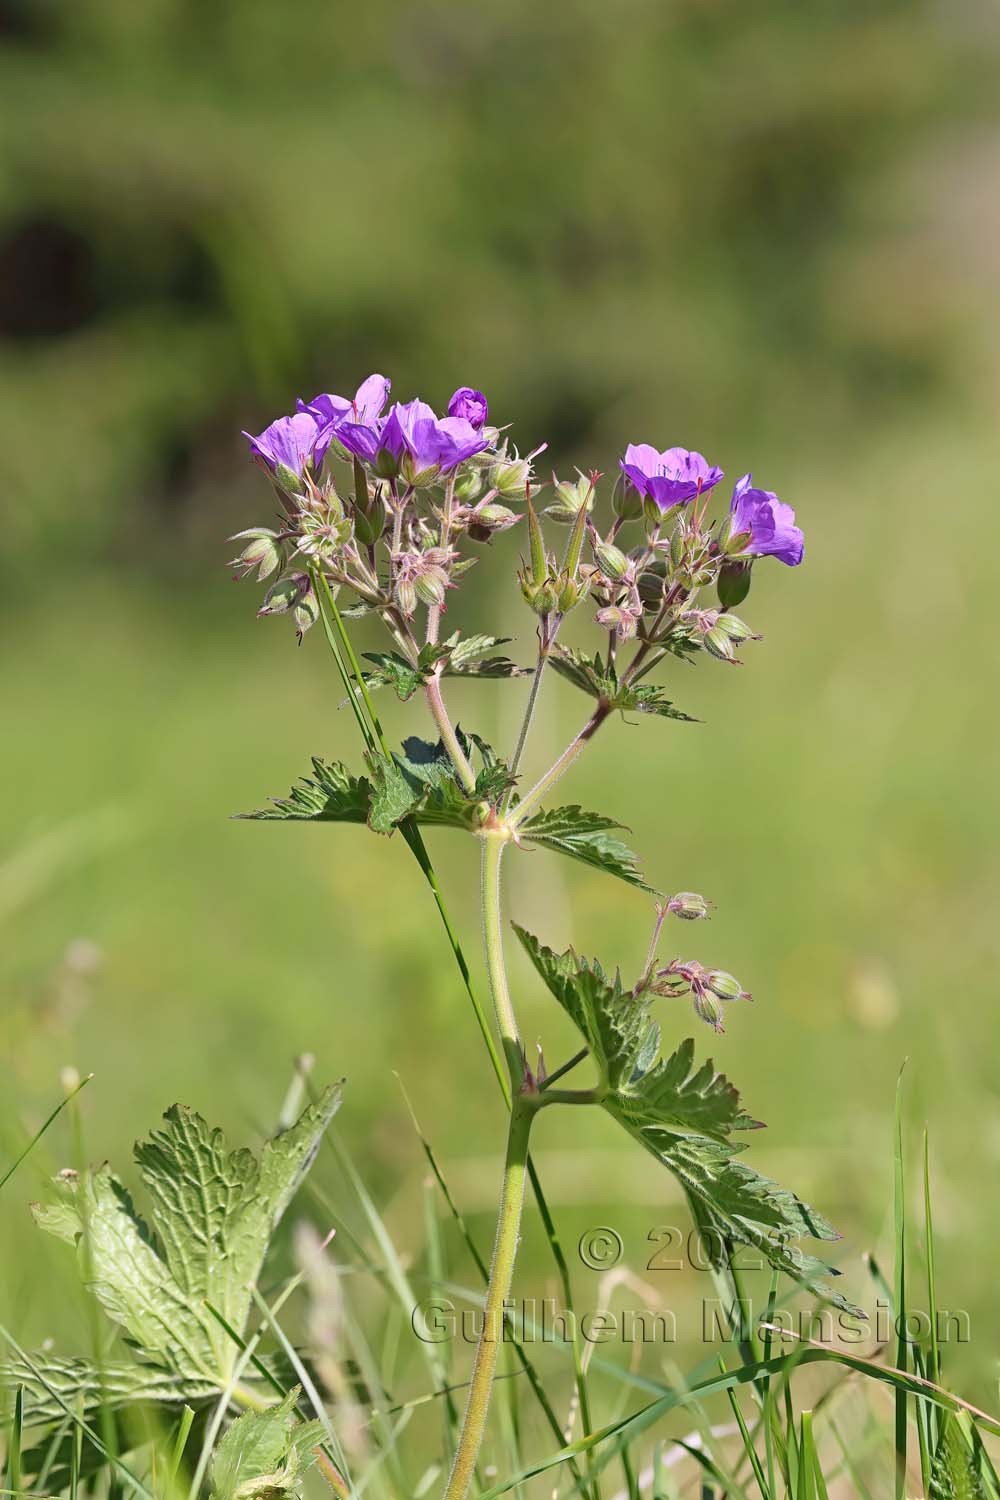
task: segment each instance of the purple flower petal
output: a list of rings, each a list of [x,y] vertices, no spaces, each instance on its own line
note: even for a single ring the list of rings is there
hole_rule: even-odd
[[[470,387],[460,387],[452,395],[447,407],[448,417],[464,419],[476,430],[482,429],[488,417],[488,404],[485,396],[482,392]]]
[[[723,470],[709,465],[701,453],[676,447],[661,452],[648,444],[629,444],[619,466],[638,493],[653,500],[661,510],[684,503],[712,489],[723,476]]]
[[[306,464],[312,460],[319,430],[316,418],[310,411],[299,411],[295,415],[279,418],[257,436],[244,432],[249,442],[253,456],[273,472],[279,463],[301,478]]]
[[[748,473],[740,478],[734,487],[730,508],[735,533],[749,533],[748,553],[759,556],[771,555],[790,566],[798,566],[804,557],[804,535],[796,524],[793,507],[779,500],[777,494],[752,487],[752,475]]]

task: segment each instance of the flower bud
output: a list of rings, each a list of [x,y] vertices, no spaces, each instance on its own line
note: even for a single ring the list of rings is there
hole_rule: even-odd
[[[718,1000],[712,995],[702,991],[694,992],[693,1001],[695,1013],[718,1033],[724,1033],[723,1012],[722,1007]]]
[[[678,892],[666,902],[666,911],[684,920],[708,919],[709,913],[709,902],[697,892]]]
[[[651,609],[656,609],[663,601],[664,587],[666,579],[666,568],[664,563],[658,559],[638,577],[637,586],[640,599],[645,606]]]
[[[564,572],[559,577],[557,581],[558,592],[557,597],[557,608],[561,614],[567,614],[580,603],[589,591],[589,580],[572,578],[568,573]]]
[[[736,978],[729,972],[713,969],[704,974],[702,982],[715,996],[722,1000],[744,999],[749,1000],[753,997],[744,990]]]
[[[418,601],[415,585],[408,578],[400,578],[395,585],[394,596],[401,613],[407,618],[412,617],[416,610]]]
[[[318,618],[318,602],[311,588],[295,605],[292,612],[298,638],[300,643],[308,629],[312,627]]]
[[[484,479],[482,470],[470,465],[466,465],[459,471],[454,488],[454,496],[457,502],[463,504],[472,504],[482,495],[484,488]]]
[[[716,625],[707,631],[702,638],[704,646],[710,653],[718,659],[732,663],[736,662],[734,645],[731,639]]]
[[[528,459],[517,458],[505,459],[497,463],[490,473],[490,484],[503,499],[525,500],[528,484],[531,477],[531,465]]]
[[[559,591],[553,578],[547,577],[540,582],[535,582],[527,573],[520,573],[519,578],[523,598],[532,610],[541,617],[556,612],[559,601]]]
[[[590,477],[581,475],[577,481],[555,481],[554,486],[555,501],[545,508],[545,514],[558,523],[571,524],[576,521],[583,508],[589,513],[593,506],[595,486]]]
[[[743,641],[749,639],[756,640],[760,639],[744,621],[729,613],[723,613],[718,615],[714,626],[734,641]]]
[[[505,506],[493,503],[489,503],[478,508],[474,513],[473,525],[482,526],[490,532],[506,530],[517,523],[520,518],[517,514]]]
[[[426,605],[439,607],[445,602],[447,582],[447,576],[441,569],[432,568],[416,577],[414,584],[418,598]]]
[[[247,578],[256,570],[257,581],[263,581],[281,565],[283,559],[281,547],[277,540],[277,534],[266,528],[253,528],[231,536],[229,540],[248,540],[248,544],[237,558],[233,559],[228,565],[238,570],[237,577]]]
[[[638,617],[633,611],[621,606],[612,605],[598,610],[595,618],[597,623],[607,629],[617,631],[619,638],[623,641],[632,640],[637,633]]]
[[[726,560],[720,570],[717,582],[717,590],[719,601],[725,609],[737,607],[745,600],[750,590],[751,576],[751,566],[750,562]]]
[[[258,617],[284,614],[293,609],[312,590],[308,573],[291,571],[284,574],[272,585],[265,596],[264,603],[258,611]]]
[[[599,542],[595,548],[595,556],[598,566],[603,574],[614,581],[622,580],[629,567],[629,561],[625,554],[614,544],[607,542]]]

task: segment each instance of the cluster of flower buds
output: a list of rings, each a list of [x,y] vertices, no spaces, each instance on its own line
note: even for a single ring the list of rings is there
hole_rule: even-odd
[[[723,1002],[752,999],[751,994],[743,988],[733,975],[720,969],[709,968],[694,960],[675,959],[668,965],[655,971],[647,988],[655,995],[674,997],[689,991],[692,998],[695,1013],[717,1032],[723,1032]]]
[[[656,995],[677,996],[689,992],[694,1003],[694,1014],[718,1032],[724,1031],[723,1020],[723,1001],[751,1001],[754,996],[724,969],[709,969],[695,959],[676,959],[663,969],[657,969],[649,982],[649,990]]]
[[[564,548],[549,550],[533,500],[538,488],[532,466],[545,445],[521,456],[500,430],[490,425],[485,395],[465,385],[454,392],[442,417],[421,399],[389,405],[390,382],[372,374],[350,399],[327,393],[299,403],[296,411],[248,438],[253,459],[268,473],[279,504],[276,524],[239,533],[243,549],[231,564],[240,578],[273,579],[260,614],[292,614],[300,636],[318,616],[314,591],[320,574],[333,592],[346,587],[364,609],[377,612],[410,656],[417,650],[412,621],[420,606],[430,611],[431,631],[458,579],[476,560],[462,552],[462,543],[484,544],[524,520],[527,527],[527,556],[518,575],[523,597],[550,635],[563,617],[590,595],[599,627],[609,634],[609,663],[620,643],[636,642],[644,673],[663,652],[705,651],[724,662],[735,662],[737,647],[755,633],[730,611],[747,596],[754,559],[772,555],[792,567],[802,560],[803,540],[792,510],[773,493],[754,487],[750,473],[738,480],[723,519],[710,521],[707,506],[724,473],[696,451],[630,443],[621,459],[605,522],[598,513],[599,472],[580,473],[571,481],[552,476],[551,498],[541,515],[569,531]],[[715,599],[699,598],[702,590],[715,587]]]

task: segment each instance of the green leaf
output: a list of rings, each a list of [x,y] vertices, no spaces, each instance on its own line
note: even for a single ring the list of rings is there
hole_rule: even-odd
[[[638,888],[649,891],[653,889],[644,879],[637,863],[637,856],[619,839],[609,831],[625,826],[603,815],[585,812],[577,804],[535,813],[520,826],[518,838],[563,854],[611,874]]]
[[[985,1500],[984,1490],[977,1469],[975,1457],[958,1418],[949,1412],[943,1418],[941,1434],[934,1453],[929,1489],[929,1500]]]
[[[399,654],[394,652],[365,652],[365,659],[374,663],[377,671],[363,674],[368,689],[375,689],[384,685],[391,686],[401,701],[406,702],[413,696],[425,680],[424,674]]]
[[[340,1086],[334,1085],[294,1125],[265,1144],[259,1158],[247,1150],[229,1151],[220,1132],[209,1129],[199,1115],[179,1105],[166,1112],[164,1128],[136,1146],[135,1156],[152,1199],[155,1236],[138,1215],[126,1190],[107,1167],[80,1175],[61,1174],[55,1207],[35,1209],[39,1226],[76,1244],[82,1278],[111,1318],[126,1330],[142,1358],[187,1382],[224,1385],[232,1367],[236,1347],[204,1306],[209,1299],[239,1334],[246,1327],[253,1283],[257,1281],[271,1235],[311,1162],[321,1138],[340,1101]]]
[[[365,659],[373,663],[376,671],[364,674],[366,686],[371,690],[387,685],[392,687],[401,701],[408,701],[429,679],[437,668],[447,677],[500,678],[530,675],[533,669],[520,667],[502,655],[489,655],[494,648],[508,643],[509,639],[476,634],[462,639],[456,633],[445,642],[425,644],[420,650],[416,665],[397,652],[365,652]]]
[[[609,669],[599,653],[592,658],[575,649],[556,643],[550,650],[550,660],[553,670],[594,698],[623,713],[632,711],[689,722],[697,722],[694,718],[678,709],[666,698],[662,689],[650,684],[627,685],[620,682],[613,668]]]
[[[231,1424],[217,1447],[212,1463],[212,1493],[216,1500],[261,1500],[297,1491],[313,1458],[312,1450],[322,1441],[321,1423],[299,1424],[294,1409],[299,1392],[297,1387],[279,1405],[260,1411],[248,1411]]]
[[[46,1350],[30,1354],[30,1360],[13,1359],[0,1366],[0,1390],[11,1392],[19,1386],[26,1392],[26,1422],[34,1424],[63,1419],[67,1406],[85,1416],[99,1408],[116,1409],[137,1404],[171,1407],[189,1405],[196,1408],[218,1399],[218,1386],[214,1381],[186,1379],[168,1370],[149,1364],[104,1361],[98,1366],[81,1359],[59,1358]]]
[[[274,799],[272,807],[236,816],[247,820],[289,820],[367,823],[371,796],[371,785],[366,779],[352,776],[342,764],[312,758],[314,778],[302,778],[285,799]]]
[[[624,989],[618,973],[610,980],[597,962],[589,963],[571,950],[557,955],[519,926],[514,929],[549,990],[579,1028],[597,1064],[606,1093],[602,1106],[648,1151],[677,1177],[694,1204],[700,1222],[710,1231],[707,1249],[722,1263],[726,1242],[756,1245],[775,1267],[852,1314],[858,1310],[820,1281],[824,1274],[838,1275],[836,1269],[801,1251],[793,1240],[806,1235],[825,1240],[839,1238],[835,1230],[795,1195],[734,1159],[744,1145],[731,1139],[733,1132],[758,1126],[743,1110],[737,1089],[708,1062],[696,1067],[693,1040],[684,1041],[668,1059],[660,1056],[660,1035],[646,999]]]
[[[490,746],[477,735],[467,735],[460,728],[456,731],[467,757],[475,747],[482,761],[473,790],[469,792],[459,783],[445,746],[411,736],[389,760],[380,754],[368,755],[368,776],[353,777],[342,764],[313,759],[313,778],[303,778],[286,799],[275,800],[272,807],[239,816],[254,820],[324,822],[348,822],[368,825],[374,832],[389,834],[410,815],[418,822],[475,831],[482,825],[485,804],[495,806],[513,783],[507,766],[496,758]]]
[[[534,668],[518,666],[504,655],[489,655],[494,648],[510,643],[510,638],[481,635],[473,635],[460,640],[454,635],[445,644],[451,648],[444,675],[495,679],[532,675]]]

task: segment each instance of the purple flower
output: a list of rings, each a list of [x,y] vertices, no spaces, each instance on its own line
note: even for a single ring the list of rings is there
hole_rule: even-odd
[[[659,508],[664,511],[677,504],[684,503],[713,488],[724,475],[721,469],[710,466],[700,453],[679,448],[673,448],[660,452],[648,444],[630,444],[619,465],[634,488],[642,495],[652,499]]]
[[[748,473],[738,480],[734,488],[730,507],[734,535],[744,533],[750,536],[746,549],[749,554],[774,556],[789,566],[801,564],[804,552],[804,539],[802,531],[795,523],[795,513],[791,506],[780,501],[776,494],[752,487],[752,475]]]
[[[488,404],[485,396],[482,392],[469,387],[460,387],[455,391],[450,400],[447,409],[449,417],[464,419],[476,429],[481,430],[488,418]]]
[[[349,451],[370,464],[381,474],[392,476],[402,468],[410,482],[433,472],[449,472],[466,459],[487,448],[488,442],[467,419],[453,416],[439,418],[430,406],[418,399],[405,404],[396,403],[385,418],[363,423],[341,422],[336,431],[337,438]]]
[[[382,415],[392,383],[385,377],[376,373],[368,377],[359,387],[352,401],[332,393],[320,394],[307,403],[298,401],[298,411],[311,414],[316,421],[318,432],[315,448],[315,464],[321,465],[339,423],[348,420],[363,424],[372,424]]]
[[[254,458],[273,472],[280,465],[301,479],[306,463],[312,460],[319,430],[316,419],[310,412],[299,412],[294,415],[279,418],[256,437],[244,431]]]

